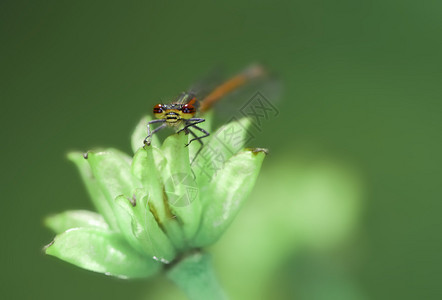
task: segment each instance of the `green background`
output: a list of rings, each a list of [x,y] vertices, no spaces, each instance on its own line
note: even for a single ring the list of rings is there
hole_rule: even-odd
[[[277,103],[280,115],[267,123],[253,145],[271,148],[271,155],[266,160],[260,185],[292,176],[287,167],[308,155],[308,161],[327,160],[350,169],[361,182],[361,210],[352,235],[338,250],[340,258],[334,259],[335,249],[324,256],[308,253],[288,260],[270,279],[281,283],[279,298],[302,299],[438,299],[442,296],[441,277],[441,154],[442,5],[440,1],[318,1],[232,1],[180,2],[172,3],[137,1],[2,1],[0,5],[1,135],[2,139],[1,188],[1,234],[2,299],[89,299],[106,297],[110,299],[159,299],[164,291],[174,288],[162,278],[148,281],[122,281],[82,270],[42,254],[41,249],[53,236],[41,223],[47,214],[75,208],[91,208],[80,179],[65,157],[68,150],[85,150],[97,146],[112,146],[130,152],[130,132],[142,115],[161,99],[175,95],[216,65],[223,64],[230,73],[252,62],[263,62],[278,74],[284,84],[283,100]],[[327,276],[324,266],[345,262],[348,258],[352,261],[343,281],[350,281],[353,294],[325,292],[314,296],[312,291],[344,289],[333,274]],[[234,269],[228,274],[221,270],[219,276],[242,282]],[[278,195],[290,195],[290,184]],[[278,201],[272,197],[261,202]]]

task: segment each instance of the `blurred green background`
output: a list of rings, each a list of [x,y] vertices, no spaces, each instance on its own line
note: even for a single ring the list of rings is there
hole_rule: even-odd
[[[216,65],[223,64],[231,73],[254,61],[265,62],[284,82],[282,101],[278,102],[279,116],[266,123],[252,145],[270,148],[257,188],[228,232],[212,250],[219,277],[233,299],[440,299],[442,295],[441,276],[441,176],[442,6],[441,1],[265,1],[181,2],[171,3],[139,1],[59,1],[1,1],[0,6],[0,25],[2,163],[1,168],[2,298],[7,299],[163,299],[181,294],[162,277],[147,281],[123,281],[82,270],[42,254],[41,248],[52,239],[52,233],[43,227],[42,220],[48,214],[74,208],[92,208],[74,167],[67,162],[65,155],[68,150],[85,150],[97,146],[113,146],[129,152],[131,131],[141,116],[162,98],[174,96]]]

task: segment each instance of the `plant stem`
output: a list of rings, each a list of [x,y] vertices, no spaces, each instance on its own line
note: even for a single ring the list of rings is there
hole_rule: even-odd
[[[197,252],[185,257],[170,269],[167,274],[167,277],[173,281],[178,287],[182,289],[189,298],[193,300],[211,299],[216,300],[227,299],[213,271],[210,255],[206,253]]]

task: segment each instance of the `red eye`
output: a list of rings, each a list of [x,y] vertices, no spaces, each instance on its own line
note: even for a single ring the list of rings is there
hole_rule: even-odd
[[[182,108],[182,110],[181,108],[182,113],[187,114],[193,114],[195,113],[195,109],[193,105],[189,104],[185,104]]]
[[[153,111],[154,114],[158,114],[163,112],[163,106],[162,104],[158,104],[154,106]]]

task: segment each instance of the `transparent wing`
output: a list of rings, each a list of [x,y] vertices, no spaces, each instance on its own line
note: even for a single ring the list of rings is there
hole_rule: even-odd
[[[278,104],[281,100],[283,91],[283,84],[275,74],[266,74],[266,75],[251,79],[242,86],[227,94],[211,106],[215,113],[215,124],[223,124],[229,122],[233,118],[250,117],[255,118],[262,115],[266,118],[271,116],[275,116],[279,114]]]

